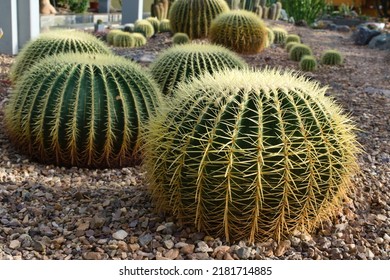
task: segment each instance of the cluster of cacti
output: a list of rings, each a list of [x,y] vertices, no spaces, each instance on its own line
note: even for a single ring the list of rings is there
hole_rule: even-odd
[[[154,29],[155,34],[156,33],[160,32],[159,31],[160,20],[155,17],[149,17],[145,19],[148,21],[150,22],[148,23],[151,23]]]
[[[164,19],[160,21],[159,28],[159,32],[163,33],[166,32],[171,32],[171,28],[170,21],[169,19]]]
[[[61,53],[76,53],[95,54],[99,53],[104,54],[111,54],[110,49],[101,41],[95,37],[85,32],[80,31],[62,30],[53,31],[44,33],[34,40],[30,41],[21,51],[17,57],[15,62],[11,68],[10,77],[13,82],[17,81],[18,79],[36,63],[41,61],[45,57]]]
[[[131,36],[133,37],[134,43],[134,47],[138,47],[146,45],[147,41],[146,37],[143,34],[139,33],[132,33]]]
[[[274,3],[269,6],[266,5],[267,0],[256,0],[246,1],[244,0],[243,7],[244,8],[257,14],[259,18],[265,19],[278,20],[280,17],[281,12],[282,8],[282,4],[283,3],[279,2]],[[234,3],[236,8],[236,3]]]
[[[175,34],[174,35],[172,39],[173,44],[175,45],[186,44],[190,43],[190,40],[187,34],[185,33],[181,33],[179,32]]]
[[[341,65],[343,62],[343,57],[339,51],[335,50],[328,50],[324,52],[321,57],[321,63],[325,65]]]
[[[146,38],[150,38],[151,37],[155,34],[155,31],[152,24],[147,20],[138,20],[135,22],[134,31],[135,32],[140,33],[144,35]]]
[[[114,30],[110,30],[107,34],[106,39],[108,45],[113,45],[114,43],[114,41],[115,35],[120,34],[123,32],[122,30],[118,29],[112,29]],[[131,29],[124,30],[127,32],[133,32],[134,30],[131,31]],[[125,28],[128,26],[130,25],[126,25]],[[133,27],[134,29],[134,26]]]
[[[286,38],[286,40],[285,44],[287,44],[291,42],[301,43],[301,40],[299,35],[293,34],[288,34]]]
[[[285,46],[287,53],[289,53],[291,49],[294,45],[298,44],[300,43],[294,42],[290,42],[285,45]]]
[[[216,17],[211,24],[209,36],[211,42],[224,46],[239,53],[257,53],[263,50],[267,42],[267,30],[262,20],[257,17],[254,13],[244,10],[233,10],[221,14]]]
[[[113,38],[113,46],[116,47],[125,48],[129,48],[134,47],[135,42],[133,37],[132,34],[132,33],[125,32],[121,31],[123,32],[118,33],[117,32]]]
[[[5,119],[7,131],[12,141],[18,149],[35,159],[41,162],[66,166],[93,167],[101,168],[126,166],[136,160],[141,142],[140,137],[140,129],[143,124],[154,112],[161,99],[160,93],[156,85],[149,76],[145,74],[141,67],[126,59],[109,55],[63,54],[48,57],[35,65],[18,81],[5,110]]]
[[[167,108],[163,108],[156,117],[150,120],[145,136],[144,155],[146,172],[152,197],[159,210],[172,214],[180,220],[183,225],[195,225],[197,229],[215,237],[226,237],[227,241],[245,240],[249,242],[285,238],[295,230],[311,233],[317,225],[335,214],[352,185],[350,175],[357,169],[356,156],[359,150],[354,133],[354,126],[329,97],[325,96],[326,89],[300,76],[274,70],[259,72],[252,70],[231,70],[206,75],[187,83],[181,83],[176,92],[176,100]]]
[[[317,69],[317,61],[315,57],[311,55],[304,55],[301,59],[299,63],[299,66],[301,70],[306,71],[313,71]]]
[[[306,55],[312,55],[312,51],[310,47],[309,46],[304,44],[296,43],[297,44],[293,45],[289,52],[289,58],[294,61],[300,61],[303,56]]]
[[[271,46],[274,42],[275,37],[274,33],[271,28],[267,27],[266,28],[267,34],[267,38],[265,46],[267,48]]]
[[[152,17],[156,17],[158,20],[167,19],[168,17],[169,12],[171,3],[175,0],[154,0],[154,3],[152,3],[151,8],[151,13]]]
[[[286,42],[286,38],[287,40],[288,33],[284,28],[280,27],[273,27],[272,30],[274,33],[274,38],[275,36],[274,42],[275,44],[284,45]]]
[[[229,11],[229,7],[224,0],[177,0],[172,4],[169,16],[170,22],[173,33],[181,32],[187,34],[190,39],[203,38],[208,37],[211,23],[212,20],[220,14]]]
[[[182,45],[178,45],[168,49],[160,54],[150,67],[152,75],[159,85],[164,95],[172,95],[179,82],[188,81],[206,72],[213,73],[226,68],[234,68],[241,69],[247,67],[246,63],[234,53],[220,46],[201,44],[186,44]]]

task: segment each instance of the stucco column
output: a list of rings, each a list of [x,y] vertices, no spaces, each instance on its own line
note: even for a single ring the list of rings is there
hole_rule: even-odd
[[[143,15],[143,0],[122,0],[122,24],[130,23],[134,23],[137,19],[142,19]]]
[[[17,20],[18,24],[18,45],[20,50],[23,47],[25,43],[32,39],[36,38],[40,33],[40,18],[39,1],[35,0],[17,0],[17,4],[18,18]]]
[[[0,26],[4,33],[3,37],[0,40],[0,53],[12,55],[17,54],[18,50],[18,44],[17,11],[17,2],[14,0],[0,0],[0,9],[1,13],[0,20]]]

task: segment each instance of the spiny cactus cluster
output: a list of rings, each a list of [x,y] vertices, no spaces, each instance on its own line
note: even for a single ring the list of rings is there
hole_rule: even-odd
[[[326,88],[290,73],[267,70],[261,72],[250,70],[231,70],[205,75],[188,83],[181,83],[177,91],[177,99],[169,108],[163,109],[149,123],[145,138],[145,164],[152,197],[158,209],[175,215],[184,224],[192,225],[212,236],[225,237],[229,241],[246,240],[250,242],[284,238],[295,230],[311,232],[321,222],[332,216],[351,187],[350,175],[357,169],[356,158],[359,149],[354,134],[354,126],[331,99],[325,96]]]
[[[279,27],[275,27],[271,29],[274,33],[275,37],[274,42],[275,44],[284,45],[286,42],[287,37],[288,33],[284,28]]]
[[[178,45],[168,49],[160,54],[150,67],[152,75],[159,85],[164,95],[172,95],[179,82],[188,81],[206,72],[211,73],[227,68],[236,68],[241,69],[247,66],[244,61],[232,52],[220,46],[213,45],[189,44]]]
[[[227,3],[223,0],[176,0],[171,7],[169,17],[173,33],[181,32],[187,34],[192,39],[208,37],[211,21],[218,15],[229,10]]]
[[[87,33],[81,31],[65,30],[58,30],[41,34],[38,38],[27,43],[17,57],[15,62],[11,68],[10,75],[12,81],[14,82],[24,75],[26,71],[30,69],[35,63],[39,62],[45,57],[61,53],[74,53],[97,54],[99,53],[104,54],[110,54],[111,52],[109,48],[105,44],[95,37]]]
[[[254,13],[243,10],[235,10],[223,13],[216,17],[211,25],[209,38],[213,43],[224,46],[239,53],[257,53],[263,50],[267,42],[267,31],[263,21],[258,18]]]
[[[306,71],[313,71],[317,69],[317,61],[315,57],[311,55],[304,55],[301,59],[299,63],[299,66],[301,70]]]
[[[294,61],[300,61],[303,56],[306,55],[312,55],[312,51],[310,47],[304,44],[300,44],[298,43],[294,45],[293,45],[289,52],[289,58]]]
[[[132,35],[134,42],[134,47],[138,47],[146,45],[147,41],[147,40],[143,34],[139,33],[134,33],[130,34]]]
[[[289,53],[292,47],[300,43],[294,42],[290,42],[286,44],[285,47],[287,52]]]
[[[321,63],[325,65],[341,65],[343,62],[343,57],[339,51],[335,50],[328,50],[324,52],[321,57]]]
[[[159,31],[160,20],[155,17],[149,17],[145,19],[150,22],[153,27],[154,31],[154,33],[158,33]]]
[[[135,22],[134,32],[140,33],[144,35],[147,39],[148,38],[152,37],[155,33],[155,31],[152,24],[147,20],[139,20]]]
[[[56,56],[50,56],[33,66],[18,82],[5,111],[5,119],[7,131],[12,141],[19,150],[40,162],[65,166],[94,167],[100,168],[125,166],[131,164],[137,157],[140,145],[140,131],[141,127],[148,117],[154,114],[156,106],[160,104],[160,94],[158,88],[148,75],[136,64],[123,58],[106,55],[65,54]]]
[[[266,5],[266,1],[262,0],[254,0],[250,1],[244,1],[247,2],[243,5],[249,10],[252,11],[257,14],[260,18],[267,19],[276,20],[280,18],[280,16],[282,8],[282,4],[283,3],[279,2],[274,3],[269,6]]]
[[[301,43],[301,39],[300,39],[299,35],[293,34],[288,34],[286,38],[286,42],[285,43],[287,44],[291,42]]]
[[[190,40],[187,34],[185,33],[179,33],[181,32],[174,34],[173,38],[172,39],[174,45],[186,44],[190,43]]]
[[[135,41],[131,33],[125,32],[119,32],[121,33],[116,33],[114,37],[113,38],[113,46],[118,47],[125,48],[129,48],[134,47],[135,43]]]
[[[154,1],[151,6],[151,13],[152,17],[156,17],[159,20],[167,19],[168,17],[169,12],[170,8],[171,5],[174,0],[154,0]]]
[[[170,20],[168,19],[164,19],[160,21],[159,27],[159,31],[162,33],[167,32],[171,32],[171,27]]]
[[[114,30],[110,30],[107,34],[106,39],[108,45],[113,45],[114,43],[114,41],[115,35],[123,33],[122,32],[122,30],[118,29],[112,29]],[[127,32],[133,32],[134,30],[134,26],[132,26],[133,30],[124,30]],[[125,28],[127,27],[126,25]]]

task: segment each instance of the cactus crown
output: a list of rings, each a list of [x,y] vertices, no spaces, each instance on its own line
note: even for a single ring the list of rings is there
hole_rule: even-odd
[[[315,57],[311,55],[304,55],[301,59],[299,63],[300,69],[304,71],[313,71],[317,69],[317,62]]]
[[[40,162],[68,166],[91,167],[101,168],[126,166],[136,160],[140,143],[140,127],[155,111],[156,106],[161,103],[161,95],[156,85],[149,76],[144,74],[142,68],[136,64],[121,57],[105,55],[66,54],[57,56],[50,56],[34,66],[18,82],[5,111],[5,120],[7,131],[12,141],[18,149]]]
[[[291,42],[294,42],[301,43],[301,39],[300,39],[299,35],[293,34],[288,34],[286,38],[286,42],[285,43],[287,44]]]
[[[321,59],[321,63],[327,65],[341,65],[343,62],[343,57],[339,51],[335,50],[326,50],[322,55]]]
[[[169,32],[171,31],[171,27],[170,20],[168,19],[164,19],[160,21],[159,30],[159,32]]]
[[[27,43],[25,47],[23,47],[11,69],[10,75],[12,81],[16,81],[20,77],[37,62],[48,56],[64,53],[78,53],[95,54],[99,53],[104,54],[111,54],[110,49],[102,42],[94,36],[82,31],[64,30],[58,30],[41,34],[38,38]]]
[[[289,53],[292,47],[296,45],[296,44],[300,44],[296,42],[290,42],[286,44],[285,47],[287,52]]]
[[[138,47],[146,45],[147,41],[147,40],[143,34],[139,33],[134,33],[130,34],[132,35],[134,42],[134,47]]]
[[[134,31],[142,34],[147,38],[149,38],[155,34],[155,31],[152,24],[147,20],[137,20],[135,24]]]
[[[154,29],[154,32],[157,33],[159,32],[159,28],[160,22],[156,17],[149,17],[145,19],[150,22],[152,25]]]
[[[310,232],[322,221],[332,215],[351,186],[350,175],[357,168],[356,155],[359,150],[354,134],[354,126],[331,99],[325,96],[326,89],[313,82],[289,73],[270,70],[260,72],[248,70],[230,70],[196,78],[190,83],[181,83],[177,91],[177,100],[167,108],[162,108],[156,117],[151,119],[145,137],[145,166],[152,196],[158,208],[174,214],[185,224],[195,224],[197,228],[211,235],[220,237],[224,236],[231,241],[246,239],[250,242],[272,238],[279,240],[296,229]]]
[[[240,53],[258,53],[266,46],[267,34],[266,28],[262,20],[259,19],[257,15],[251,12],[243,10],[234,10],[232,11],[223,13],[217,16],[212,22],[210,30],[210,39],[213,43],[221,45]]]
[[[280,27],[275,27],[271,29],[273,30],[275,37],[274,42],[275,44],[279,44],[284,45],[286,42],[287,37],[288,33],[286,30]]]
[[[190,43],[190,40],[187,34],[185,33],[177,32],[179,33],[174,34],[173,38],[172,39],[174,45],[185,44]]]
[[[133,35],[127,32],[125,32],[121,31],[120,33],[116,33],[113,39],[113,45],[116,47],[129,48],[134,47],[135,43],[135,41]]]
[[[204,44],[185,44],[172,47],[160,54],[150,68],[153,77],[161,87],[163,94],[168,95],[172,95],[179,82],[187,81],[206,72],[212,73],[225,68],[237,68],[241,69],[247,66],[244,61],[232,52],[225,48],[220,46]]]
[[[290,50],[289,53],[289,58],[294,61],[300,61],[303,56],[306,55],[312,55],[312,51],[310,47],[306,45],[297,43],[298,44],[293,45]]]
[[[223,0],[176,0],[172,5],[170,10],[169,17],[172,31],[175,33],[180,32],[188,34],[190,39],[203,38],[208,37],[211,22],[217,15],[230,10],[228,4]]]

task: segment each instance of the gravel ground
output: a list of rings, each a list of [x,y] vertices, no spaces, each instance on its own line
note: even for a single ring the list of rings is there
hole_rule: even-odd
[[[170,217],[154,213],[146,187],[142,167],[116,169],[94,170],[48,166],[32,162],[14,150],[0,125],[0,259],[238,259],[390,259],[390,72],[385,62],[387,53],[353,45],[349,34],[287,26],[291,33],[300,34],[304,42],[312,46],[317,58],[324,49],[332,47],[341,50],[346,56],[345,65],[338,67],[321,67],[316,72],[306,74],[329,86],[329,95],[334,96],[356,122],[359,129],[358,138],[365,151],[358,159],[362,172],[353,178],[356,189],[333,222],[326,223],[313,234],[295,232],[287,239],[278,244],[273,239],[263,243],[249,244],[243,241],[230,245],[223,240],[209,236],[192,228],[183,227]],[[147,65],[161,49],[167,48],[171,43],[170,36],[164,34],[152,39],[146,47],[135,50],[114,50],[119,54],[126,56]],[[279,47],[273,47],[258,55],[243,57],[256,68],[268,65],[297,69],[297,63],[288,60],[285,50]],[[0,55],[0,104],[2,110],[10,89],[7,73],[14,58]],[[0,111],[0,122],[3,122],[3,110]]]

